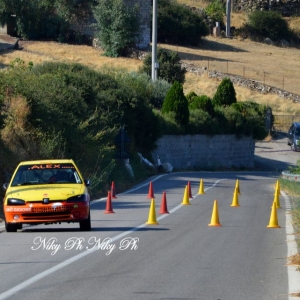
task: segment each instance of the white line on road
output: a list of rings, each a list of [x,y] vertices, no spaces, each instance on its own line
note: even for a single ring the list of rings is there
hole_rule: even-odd
[[[57,271],[69,265],[90,254],[96,251],[98,248],[92,248],[91,250],[87,250],[63,262],[28,279],[14,287],[1,294],[0,295],[0,300],[4,300],[31,285],[45,277],[52,274]],[[116,241],[127,235],[128,235],[138,230],[147,226],[148,224],[144,223],[128,231],[122,233],[112,238],[111,241],[112,242]],[[180,204],[174,208],[167,214],[161,216],[156,220],[161,220],[177,210],[183,206]],[[214,187],[221,181],[227,179],[221,179],[216,181],[213,185],[209,187],[204,189],[204,191]],[[149,183],[147,183],[124,193],[123,194],[136,190],[144,186]],[[105,200],[105,198],[96,200],[97,202]],[[157,178],[153,179],[153,181],[156,180],[165,175],[162,175]],[[192,198],[196,198],[198,195],[196,196]]]

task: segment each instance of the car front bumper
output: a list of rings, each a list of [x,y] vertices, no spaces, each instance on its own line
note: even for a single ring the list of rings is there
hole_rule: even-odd
[[[89,214],[89,203],[86,202],[82,203],[65,203],[57,202],[49,204],[33,203],[27,203],[26,205],[18,206],[10,206],[4,205],[5,219],[7,223],[22,223],[26,224],[37,223],[47,223],[70,222],[75,222],[83,220],[88,218]]]

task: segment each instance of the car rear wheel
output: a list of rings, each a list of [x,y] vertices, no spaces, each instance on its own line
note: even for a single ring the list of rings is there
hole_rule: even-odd
[[[80,227],[80,231],[91,231],[91,226],[90,211],[89,214],[88,218],[84,220],[79,222]]]
[[[9,232],[17,232],[17,228],[18,230],[20,226],[18,225],[20,224],[14,224],[5,222],[6,231]],[[22,227],[22,224],[21,225]]]

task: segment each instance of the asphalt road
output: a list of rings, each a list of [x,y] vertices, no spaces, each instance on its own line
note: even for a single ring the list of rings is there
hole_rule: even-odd
[[[268,228],[272,203],[274,199],[274,185],[278,177],[272,172],[219,172],[175,173],[156,178],[151,178],[156,202],[156,215],[159,225],[147,225],[150,203],[148,197],[149,181],[113,200],[114,214],[105,214],[105,198],[92,204],[92,231],[87,233],[78,231],[78,225],[35,226],[25,227],[22,232],[12,233],[1,232],[0,259],[0,299],[81,299],[173,299],[242,300],[288,299],[289,289],[286,263],[287,251],[284,200],[281,204],[283,208],[278,210],[278,222],[281,228]],[[222,227],[209,227],[214,199],[218,201],[218,215]],[[182,206],[184,191],[188,181],[190,181],[194,198],[190,200],[190,205]],[[240,207],[231,207],[236,179],[239,179],[241,195],[238,196]],[[162,215],[158,214],[163,191],[166,191],[169,214]],[[204,183],[205,195],[197,195],[201,178]],[[109,244],[102,243],[107,238],[111,239]]]
[[[300,152],[295,152],[291,150],[290,146],[287,145],[287,138],[286,133],[279,132],[277,136],[270,141],[260,141],[256,142],[255,153],[255,168],[262,170],[269,170],[280,173],[282,171],[287,170],[289,166],[296,166],[297,162],[300,158]]]
[[[117,299],[132,300],[149,299],[258,300],[290,299],[292,277],[297,291],[299,279],[290,273],[290,267],[286,266],[291,244],[290,225],[288,219],[289,200],[280,196],[281,208],[277,210],[277,219],[281,228],[266,228],[270,221],[271,207],[274,197],[274,187],[279,174],[290,165],[295,165],[300,154],[290,151],[284,136],[280,134],[277,139],[270,142],[257,142],[255,153],[255,170],[247,172],[197,172],[175,173],[151,178],[146,182],[123,194],[117,194],[117,199],[112,200],[114,214],[105,214],[106,199],[100,199],[92,203],[92,232],[80,232],[77,224],[27,226],[16,233],[6,233],[0,223],[0,300],[5,299],[41,300],[46,299]],[[159,225],[147,225],[150,203],[148,196],[150,179],[152,181],[156,207],[156,219]],[[210,227],[214,200],[218,200],[218,214],[221,227]],[[190,180],[193,198],[189,200],[191,205],[182,205],[185,187]],[[241,193],[238,197],[239,207],[231,207],[234,189],[238,178]],[[170,214],[159,214],[163,191],[166,191],[167,207]],[[203,178],[205,195],[197,195]]]

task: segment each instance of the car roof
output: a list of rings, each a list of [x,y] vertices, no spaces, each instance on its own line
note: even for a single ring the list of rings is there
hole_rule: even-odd
[[[71,159],[51,159],[47,160],[41,160],[25,161],[22,162],[18,165],[24,165],[41,164],[55,164],[70,163],[74,164],[74,161]]]
[[[294,122],[294,124],[296,127],[300,127],[300,122]]]

